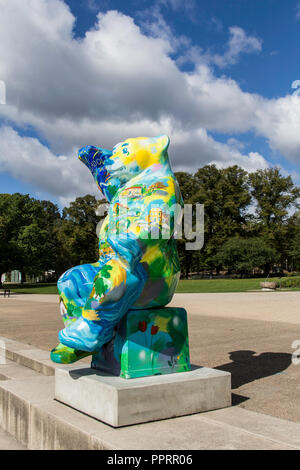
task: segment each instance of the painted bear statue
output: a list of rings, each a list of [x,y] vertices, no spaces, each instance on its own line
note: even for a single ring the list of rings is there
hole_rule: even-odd
[[[165,135],[152,138],[140,137],[127,139],[114,147],[112,151],[92,146],[86,146],[79,151],[79,159],[90,169],[97,184],[109,203],[108,213],[101,227],[99,237],[99,259],[96,263],[77,266],[66,271],[58,281],[60,308],[65,327],[59,334],[60,343],[51,353],[52,361],[66,363],[74,362],[88,355],[93,355],[95,368],[95,358],[100,359],[107,345],[111,345],[120,324],[126,322],[125,317],[131,318],[135,325],[130,334],[137,334],[145,333],[148,325],[151,342],[155,334],[165,334],[164,346],[161,338],[161,345],[167,350],[173,341],[169,334],[179,341],[180,329],[174,320],[176,316],[185,325],[186,320],[177,315],[174,309],[163,308],[172,300],[180,275],[180,266],[174,233],[182,215],[183,202],[178,183],[170,166],[168,155],[169,138]],[[182,341],[185,345],[184,362],[188,362],[187,331],[182,334]],[[169,358],[176,362],[178,355],[174,346]]]

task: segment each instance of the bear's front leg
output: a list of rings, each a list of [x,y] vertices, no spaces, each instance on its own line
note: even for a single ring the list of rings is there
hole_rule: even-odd
[[[110,241],[115,251],[115,257],[111,258],[100,270],[96,276],[91,294],[82,311],[82,316],[76,321],[59,333],[59,338],[62,344],[71,348],[77,349],[89,352],[96,352],[112,338],[114,329],[123,316],[131,307],[139,296],[146,282],[146,274],[139,262],[141,255],[139,244],[137,240],[129,235],[123,238],[121,237]]]

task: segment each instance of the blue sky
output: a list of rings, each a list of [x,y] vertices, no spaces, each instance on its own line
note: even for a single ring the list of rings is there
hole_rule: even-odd
[[[196,0],[190,3],[190,8],[182,6],[177,8],[172,7],[172,3],[162,4],[161,10],[168,24],[173,28],[177,35],[186,35],[196,44],[205,49],[211,49],[217,53],[222,53],[228,37],[228,28],[233,25],[239,26],[249,33],[253,34],[263,40],[263,49],[261,54],[246,55],[241,57],[240,61],[227,72],[229,76],[238,81],[245,91],[257,93],[270,98],[281,96],[291,92],[291,83],[300,76],[300,56],[299,52],[300,36],[300,24],[297,18],[297,1],[293,0],[284,1],[276,0]],[[115,9],[123,12],[139,20],[154,3],[144,0],[134,1],[96,0],[92,1],[80,0],[68,0],[67,2],[77,19],[75,30],[76,36],[84,36],[85,32],[94,25],[98,9],[104,11]],[[178,2],[178,4],[188,5],[190,2]]]
[[[294,181],[300,185],[299,157],[300,153],[300,96],[293,96],[292,82],[300,78],[300,3],[295,0],[201,0],[157,0],[153,1],[79,0],[0,0],[0,79],[5,81],[7,90],[6,105],[0,105],[0,137],[2,144],[0,155],[0,191],[13,193],[17,191],[52,200],[62,206],[77,196],[88,193],[97,194],[90,177],[76,161],[76,151],[80,146],[88,144],[110,147],[127,137],[168,133],[171,137],[170,156],[174,169],[193,171],[202,165],[213,162],[220,166],[239,164],[250,171],[279,164],[284,174],[292,174]]]

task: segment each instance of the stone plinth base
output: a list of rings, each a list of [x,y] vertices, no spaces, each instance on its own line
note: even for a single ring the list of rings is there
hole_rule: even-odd
[[[71,366],[63,369],[57,368],[55,372],[55,398],[60,401],[86,414],[115,427],[123,426],[181,416],[227,407],[231,405],[231,377],[230,373],[208,368],[192,367],[192,371],[140,378],[128,380],[84,367]]]

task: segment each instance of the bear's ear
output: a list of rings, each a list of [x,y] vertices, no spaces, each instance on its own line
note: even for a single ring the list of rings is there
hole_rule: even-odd
[[[166,135],[161,135],[156,137],[156,144],[161,153],[165,153],[167,150],[169,146],[170,140],[168,136]]]
[[[95,154],[97,154],[99,150],[97,147],[93,146],[85,146],[78,151],[78,156],[79,160],[83,162],[89,169],[91,171],[92,171],[93,165],[93,161]]]
[[[106,158],[111,156],[112,152],[108,150],[93,146],[87,146],[82,148],[78,152],[78,157],[89,169],[92,173],[94,175],[98,168],[104,164]]]

